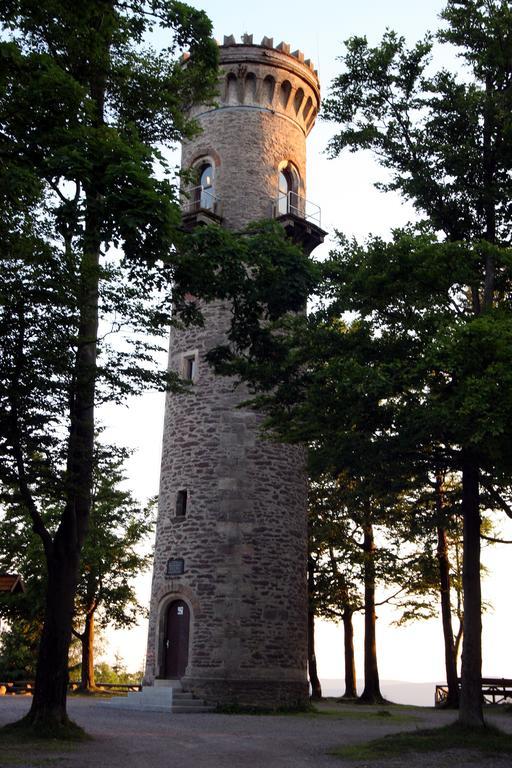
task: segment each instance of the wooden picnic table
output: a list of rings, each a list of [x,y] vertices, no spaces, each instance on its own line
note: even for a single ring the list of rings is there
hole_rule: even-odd
[[[485,704],[505,704],[512,700],[512,679],[484,677],[482,680],[482,702]],[[436,685],[435,694],[435,706],[442,706],[447,701],[448,693],[448,685]],[[461,678],[458,678],[459,692],[461,688]]]

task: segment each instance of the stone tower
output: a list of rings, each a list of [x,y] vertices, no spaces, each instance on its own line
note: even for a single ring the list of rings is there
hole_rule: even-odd
[[[212,703],[271,706],[293,705],[307,700],[306,485],[303,450],[258,439],[258,415],[236,407],[245,395],[228,380],[215,376],[204,359],[205,352],[221,342],[230,319],[229,306],[219,301],[204,307],[205,327],[171,331],[169,366],[192,381],[193,395],[167,396],[145,683],[151,685],[155,679],[180,679],[183,687]],[[265,37],[258,46],[245,34],[240,45],[230,35],[220,47],[221,72],[217,105],[193,108],[203,132],[182,147],[182,168],[193,170],[197,183],[186,195],[183,214],[187,227],[213,222],[238,231],[253,220],[274,217],[309,251],[323,239],[318,208],[306,202],[306,138],[313,125],[319,106],[319,81],[313,66],[300,51],[290,52],[290,46]]]

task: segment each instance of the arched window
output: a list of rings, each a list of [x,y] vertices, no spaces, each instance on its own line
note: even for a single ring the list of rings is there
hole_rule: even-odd
[[[311,97],[308,97],[306,104],[303,111],[303,117],[305,121],[307,120],[308,116],[312,110],[313,104]]]
[[[248,73],[245,80],[245,84],[244,103],[254,103],[256,100],[256,90],[257,84],[256,77],[254,73]]]
[[[278,183],[278,203],[277,205],[278,215],[283,215],[289,213],[298,213],[298,204],[299,198],[298,194],[299,186],[299,175],[292,163],[288,163],[279,170]]]
[[[302,104],[304,99],[304,92],[302,88],[299,88],[296,92],[294,99],[294,106],[295,114],[298,115]]]
[[[291,83],[286,80],[281,83],[279,98],[282,107],[285,109],[287,108],[290,97],[291,91]]]
[[[291,175],[287,169],[284,169],[279,172],[278,191],[278,210],[280,216],[288,213],[290,192],[293,192]]]
[[[268,103],[272,104],[273,102],[275,87],[275,79],[269,75],[264,78],[264,86],[263,90],[264,98]]]
[[[197,190],[196,201],[200,209],[213,210],[215,201],[214,192],[214,167],[210,162],[200,166],[199,173],[199,186]]]
[[[237,78],[234,73],[230,73],[227,75],[226,86],[226,99],[227,103],[231,105],[238,103],[237,82]]]

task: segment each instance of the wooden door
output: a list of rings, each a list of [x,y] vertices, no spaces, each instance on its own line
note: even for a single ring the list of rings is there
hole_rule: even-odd
[[[188,605],[182,600],[177,600],[171,603],[167,611],[165,639],[164,640],[165,670],[165,677],[168,679],[178,679],[183,677],[188,661],[189,635],[190,613]]]

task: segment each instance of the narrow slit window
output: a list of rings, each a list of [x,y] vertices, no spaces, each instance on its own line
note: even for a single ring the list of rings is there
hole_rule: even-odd
[[[185,517],[187,508],[187,489],[182,489],[177,492],[176,501],[176,506],[175,511],[176,517]]]
[[[195,353],[190,355],[185,355],[183,359],[183,375],[186,380],[193,381],[197,378],[197,357]]]

